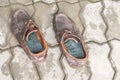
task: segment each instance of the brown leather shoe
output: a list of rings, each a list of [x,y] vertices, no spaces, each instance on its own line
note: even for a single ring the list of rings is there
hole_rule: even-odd
[[[70,18],[63,14],[58,14],[54,16],[53,22],[54,26],[54,30],[56,34],[56,37],[61,46],[62,49],[65,54],[67,60],[70,65],[70,66],[75,67],[82,66],[86,63],[88,56],[88,54],[86,50],[85,44],[84,44],[82,39],[79,33],[79,31],[76,27],[74,23]]]
[[[21,9],[17,9],[16,11],[15,9],[13,16],[12,14],[11,29],[12,33],[13,33],[20,44],[30,58],[35,61],[43,61],[46,57],[47,53],[47,49],[48,47],[46,42],[44,38],[43,37],[42,33],[41,32],[37,27],[35,23],[28,14],[25,10]]]

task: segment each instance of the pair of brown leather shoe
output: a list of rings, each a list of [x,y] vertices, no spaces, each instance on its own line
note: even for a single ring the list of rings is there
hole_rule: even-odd
[[[35,23],[28,14],[25,10],[21,9],[17,9],[12,16],[11,26],[11,30],[20,44],[27,54],[31,59],[36,61],[40,61],[40,62],[46,59],[48,46],[43,36],[41,31],[40,31]],[[82,66],[86,62],[88,57],[88,52],[87,54],[86,48],[81,37],[77,28],[76,28],[74,23],[70,18],[63,14],[56,14],[54,17],[53,22],[54,32],[55,30],[57,40],[60,44],[62,50],[65,54],[66,58],[68,62],[71,66]]]

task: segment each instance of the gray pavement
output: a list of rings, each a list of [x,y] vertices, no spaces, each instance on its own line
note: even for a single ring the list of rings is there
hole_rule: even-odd
[[[0,80],[120,80],[120,14],[120,1],[118,0],[0,0]],[[11,15],[11,11],[16,9],[20,8],[24,9],[32,16],[39,28],[42,32],[48,44],[48,56],[46,60],[44,62],[40,63],[33,63],[27,56],[23,49],[22,49],[10,30]],[[78,68],[74,68],[70,67],[66,60],[64,55],[59,47],[59,45],[56,40],[54,31],[53,30],[53,25],[52,21],[53,17],[53,14],[57,12],[57,11],[60,13],[64,13],[70,17],[76,24],[80,31],[81,36],[82,35],[85,42],[88,50],[89,56],[87,64],[82,67]]]

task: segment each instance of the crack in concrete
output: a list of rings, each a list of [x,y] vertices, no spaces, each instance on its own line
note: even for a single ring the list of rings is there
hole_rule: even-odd
[[[79,3],[81,1],[78,0],[74,2],[65,1],[65,0],[61,1],[61,2],[65,2],[70,4]],[[60,2],[60,1],[59,2]]]
[[[111,80],[114,80],[114,78],[116,74],[116,67],[112,65],[114,64],[112,59],[111,56],[111,51],[112,49],[109,43],[109,41],[115,40],[117,39],[110,39],[112,40],[108,40],[106,41],[101,43],[94,41],[90,41],[86,42],[86,44],[93,43],[97,43],[95,44],[102,45],[108,43],[109,47],[110,47],[110,51],[108,57],[108,59],[111,64],[111,66],[114,71],[113,79]],[[109,25],[107,25],[102,13],[103,13],[104,9],[104,6],[102,2],[101,3],[103,7],[102,8],[102,12],[101,10],[100,14],[106,26],[106,28],[104,34],[107,40],[107,37],[106,32],[107,32],[109,27],[107,26]],[[91,71],[91,76],[90,77],[92,76],[92,72]],[[80,18],[81,20],[81,16],[80,14]],[[85,31],[85,26],[84,29]],[[119,39],[116,40],[119,40],[120,41]],[[82,9],[81,10],[82,12]],[[84,24],[83,23],[83,25],[84,25]],[[83,32],[84,34],[84,31]],[[111,62],[111,60],[112,60],[112,61]],[[89,79],[90,79],[91,78],[89,78]]]
[[[58,62],[63,74],[64,74],[63,79],[64,80],[65,80],[66,76],[65,72],[64,71],[64,67],[61,61],[61,58],[63,54],[60,48],[61,47],[59,47],[61,55],[59,55],[59,57],[57,61]]]
[[[42,3],[47,5],[51,5],[56,3],[56,1],[51,3],[47,3],[43,1],[38,1],[34,2],[34,0],[33,0],[34,4],[38,3]]]
[[[8,5],[0,6],[0,8],[4,8],[10,6],[10,0],[8,0]]]
[[[19,2],[12,3],[11,0],[9,0],[9,1],[11,5],[16,4],[20,4],[25,6],[32,5],[32,2],[24,4]]]
[[[62,80],[67,80],[68,74],[66,74],[64,70],[65,70],[64,64],[62,63],[63,55],[64,55],[62,51],[60,52],[62,53],[59,59],[60,64],[61,62],[61,67],[64,74],[64,79]]]
[[[10,49],[10,48],[21,47],[20,45],[15,45],[17,46],[13,46],[11,47],[11,46],[7,48],[3,49],[0,49],[0,51],[5,51]]]
[[[10,72],[13,79],[14,80],[15,80],[14,75],[12,70],[11,63],[14,57],[12,49],[13,49],[11,46],[10,50],[11,56],[9,63]]]
[[[8,49],[4,51],[9,51],[10,55],[10,58],[9,58],[7,63],[6,64],[11,78],[14,80],[14,78],[11,70],[10,63],[10,62],[12,58],[11,50],[9,49]],[[0,50],[1,52],[5,52],[2,50],[2,51]]]
[[[57,7],[57,11],[53,16],[58,13],[60,9],[59,10],[59,6],[57,0],[56,1],[56,3],[55,3]]]
[[[4,6],[0,6],[0,8],[4,8],[10,6],[10,4]]]
[[[113,49],[108,41],[108,44],[110,48],[110,49],[109,53],[108,58],[114,71],[114,74],[112,80],[115,80],[117,69],[113,60],[111,56],[112,52],[112,48]]]
[[[90,41],[84,42],[87,44],[91,43],[95,43],[99,45],[102,45],[114,40],[120,41],[119,39],[114,39],[116,38],[108,40],[107,40],[103,42],[100,43],[95,41]]]
[[[110,48],[109,54],[108,55],[108,59],[111,64],[112,69],[113,67],[114,72],[114,74],[112,80],[116,79],[115,78],[117,69],[113,62],[114,62],[111,56],[112,47],[111,46],[109,42],[108,43],[108,44]],[[101,13],[101,15],[106,26],[107,27],[105,33],[104,34],[106,38],[107,39],[108,39],[107,34],[106,34],[109,28],[108,24],[105,18],[103,13],[105,8],[105,6],[104,1],[101,1],[102,6],[103,5]],[[114,65],[115,66],[113,66],[113,65]]]
[[[83,37],[83,35],[85,31],[85,26],[83,21],[81,17],[82,15],[81,16],[82,13],[80,12],[83,12],[83,9],[81,5],[81,2],[79,2],[80,9],[78,14],[79,18],[80,21],[83,27],[83,29],[81,34]]]
[[[81,35],[83,36],[84,33],[86,28],[83,21],[81,17],[83,16],[81,15],[83,11],[83,9],[81,5],[81,0],[80,0],[79,5],[80,7],[79,16],[80,14],[79,19],[80,20],[83,27],[83,29]],[[89,80],[91,80],[92,74],[91,67],[89,67],[90,71],[89,69],[90,77],[89,75]]]
[[[32,15],[31,14],[32,19],[35,14],[36,12],[35,4],[34,6],[34,1],[32,0],[32,4],[34,11]]]
[[[11,75],[13,79],[14,80],[15,80],[15,76],[13,71],[12,68],[11,63],[15,56],[13,53],[13,50],[15,47],[10,47],[10,52],[12,56],[11,57],[9,63],[9,67]],[[34,67],[35,71],[37,74],[40,80],[41,80],[40,75],[38,74],[40,74],[38,70],[38,67],[34,64],[36,63],[32,63]],[[21,46],[16,46],[16,47],[20,47]],[[26,56],[27,56],[27,55],[26,54]]]
[[[60,3],[64,2],[70,4],[75,4],[81,2],[79,0],[78,1],[73,3],[66,1],[58,1],[55,3]]]
[[[64,75],[63,80],[67,79],[66,78],[66,75],[64,71],[64,69],[65,69],[61,60],[62,56],[63,55],[61,50],[60,47],[59,47],[61,54],[59,58],[58,57],[59,60],[58,61],[62,71]],[[54,0],[57,2],[55,3],[57,7],[57,10],[55,14],[53,14],[53,16],[59,13],[60,10],[57,0]],[[53,46],[49,45],[49,46],[55,48],[53,47],[57,47],[61,45],[59,43]],[[57,40],[56,34],[55,37]]]
[[[14,3],[11,3],[11,1],[9,0],[10,2],[10,5],[8,6],[17,5],[28,6],[32,5],[34,3],[28,4],[26,5],[18,2]]]
[[[38,64],[34,62],[33,64],[34,64],[36,71],[40,80],[41,80],[41,77],[40,72],[38,66]]]

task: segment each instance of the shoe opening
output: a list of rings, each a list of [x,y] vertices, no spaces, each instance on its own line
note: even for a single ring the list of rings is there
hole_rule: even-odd
[[[72,39],[69,39],[65,41],[65,45],[69,53],[76,58],[85,58],[85,56],[86,56],[83,48],[81,42],[71,38]]]
[[[33,54],[36,54],[44,50],[43,45],[42,46],[41,42],[37,36],[37,33],[36,32],[32,32],[28,37],[28,40],[26,42],[30,50]]]

